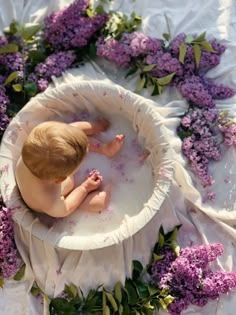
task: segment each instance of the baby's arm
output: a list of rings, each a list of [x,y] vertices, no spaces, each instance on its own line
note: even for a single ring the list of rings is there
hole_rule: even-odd
[[[88,136],[94,135],[107,130],[109,128],[110,124],[108,120],[104,119],[97,119],[93,121],[80,121],[69,124],[80,129]]]
[[[102,178],[97,171],[94,171],[82,184],[69,193],[66,197],[62,196],[58,196],[49,209],[50,209],[48,213],[47,214],[53,217],[65,217],[67,216],[76,210],[80,205],[88,194],[92,191],[96,190],[100,185],[102,181]]]

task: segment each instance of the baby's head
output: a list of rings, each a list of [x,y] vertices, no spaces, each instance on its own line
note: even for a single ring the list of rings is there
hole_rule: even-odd
[[[39,124],[31,131],[24,144],[22,150],[22,159],[28,169],[38,178],[44,180],[62,180],[73,173],[80,164],[87,152],[88,146],[88,139],[84,132],[77,128],[68,124],[54,121],[50,121]]]

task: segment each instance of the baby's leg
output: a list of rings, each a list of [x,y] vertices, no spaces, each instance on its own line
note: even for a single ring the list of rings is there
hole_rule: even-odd
[[[69,125],[80,128],[87,136],[98,134],[101,132],[105,131],[109,128],[110,124],[108,120],[104,119],[96,119],[93,121],[80,121],[72,123]]]
[[[108,205],[110,200],[111,190],[111,184],[107,184],[102,191],[96,191],[89,193],[79,207],[79,209],[94,212],[98,212],[102,211],[106,209]]]
[[[114,156],[115,154],[119,152],[123,145],[124,140],[125,136],[122,134],[118,134],[120,135],[116,135],[114,139],[111,142],[107,143],[103,143],[100,141],[96,139],[90,137],[88,138],[89,142],[89,150],[92,152],[94,152],[105,155],[110,158]]]

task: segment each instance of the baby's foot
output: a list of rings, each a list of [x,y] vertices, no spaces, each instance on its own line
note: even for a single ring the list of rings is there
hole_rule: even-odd
[[[101,132],[106,131],[109,127],[110,126],[110,122],[107,120],[103,118],[99,118],[91,122],[93,134],[99,134]]]
[[[117,134],[114,139],[110,142],[104,145],[103,150],[105,155],[110,158],[114,156],[115,154],[119,152],[123,145],[125,136],[124,134]]]
[[[110,200],[111,190],[111,184],[109,184],[105,186],[102,191],[96,191],[89,193],[85,199],[82,203],[79,208],[83,210],[86,210],[92,212],[100,212],[106,209],[108,206]]]

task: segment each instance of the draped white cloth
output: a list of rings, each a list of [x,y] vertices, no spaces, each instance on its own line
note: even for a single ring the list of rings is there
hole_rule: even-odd
[[[157,112],[161,117],[161,121],[166,127],[166,137],[171,149],[171,164],[174,171],[172,184],[168,195],[165,199],[158,212],[143,229],[118,244],[103,248],[85,251],[62,249],[55,249],[51,243],[34,239],[30,250],[26,245],[29,238],[28,232],[16,226],[16,235],[17,245],[27,265],[25,278],[19,283],[8,281],[4,288],[0,290],[0,300],[1,314],[8,315],[19,314],[36,315],[46,313],[46,305],[42,305],[28,293],[35,277],[44,291],[52,296],[58,295],[64,284],[75,278],[75,284],[86,290],[101,283],[112,286],[116,280],[123,280],[125,276],[130,274],[131,263],[132,259],[139,259],[144,263],[148,262],[151,245],[155,242],[156,235],[160,222],[167,230],[180,223],[184,224],[179,233],[180,244],[184,246],[197,242],[222,242],[225,251],[218,261],[218,267],[227,270],[236,270],[236,256],[235,252],[236,236],[236,168],[235,164],[236,152],[235,148],[226,148],[223,159],[211,164],[210,171],[216,181],[210,188],[203,188],[198,182],[189,168],[187,162],[181,153],[181,142],[176,133],[176,127],[188,104],[176,91],[167,88],[161,96],[151,98],[146,90],[140,93],[147,99],[147,104],[154,105]],[[227,50],[222,56],[220,65],[209,71],[208,76],[215,79],[219,82],[235,87],[236,79],[235,43],[236,29],[236,4],[233,0],[185,1],[154,1],[148,0],[144,2],[140,0],[120,1],[116,0],[109,3],[110,8],[128,13],[134,11],[143,17],[142,30],[146,34],[161,38],[162,33],[167,32],[167,20],[173,37],[181,32],[192,34],[207,31],[207,35],[218,38],[227,46]],[[54,78],[54,85],[60,90],[61,83],[68,83],[74,86],[82,85],[95,79],[94,84],[107,85],[113,87],[115,83],[133,92],[137,79],[125,80],[123,71],[101,60],[96,60],[78,69],[66,72],[62,78],[58,79]],[[37,22],[42,20],[44,16],[53,11],[68,5],[71,1],[61,0],[56,2],[43,0],[37,1],[30,0],[18,1],[1,1],[0,24],[1,28],[8,25],[13,18],[21,22]],[[219,300],[210,302],[203,308],[191,307],[182,314],[212,314],[229,315],[235,313],[234,309],[236,305],[235,290],[229,294],[222,296]],[[236,117],[236,97],[217,102],[217,108],[229,110],[232,117]],[[216,201],[201,202],[207,192],[216,192]],[[47,95],[55,95],[55,90],[51,89]],[[54,267],[58,266],[59,273]]]

